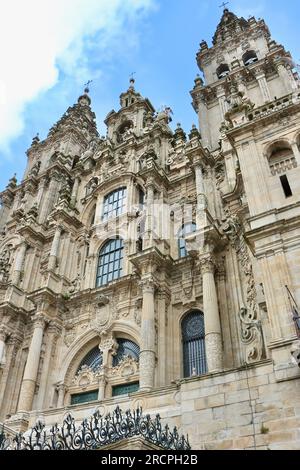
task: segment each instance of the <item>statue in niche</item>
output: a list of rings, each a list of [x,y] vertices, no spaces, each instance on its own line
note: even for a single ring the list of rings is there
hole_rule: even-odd
[[[83,153],[81,157],[81,160],[85,160],[89,158],[93,158],[96,149],[97,143],[95,139],[93,139],[88,145],[84,152]]]

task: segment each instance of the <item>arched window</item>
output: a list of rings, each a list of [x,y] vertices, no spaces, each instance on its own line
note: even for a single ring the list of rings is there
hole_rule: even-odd
[[[83,366],[86,366],[93,370],[93,372],[99,371],[103,361],[102,353],[99,348],[100,347],[96,346],[88,353],[80,363],[77,369],[76,374],[78,373]]]
[[[120,338],[118,339],[117,340],[118,346],[117,353],[113,358],[113,367],[116,367],[124,358],[128,356],[134,359],[139,360],[140,349],[138,345],[132,341],[124,338]]]
[[[187,256],[188,254],[186,248],[185,236],[192,233],[196,232],[197,228],[195,223],[191,223],[183,226],[178,235],[178,244],[179,254],[179,258],[183,258]]]
[[[122,187],[108,194],[104,199],[103,216],[103,221],[113,217],[116,217],[123,213],[126,205],[126,200],[127,192],[126,187]]]
[[[268,155],[269,164],[272,175],[281,174],[285,173],[287,171],[297,167],[297,162],[294,154],[292,148],[288,142],[282,141],[278,141],[269,148]]]
[[[252,51],[247,51],[242,57],[244,65],[247,66],[248,66],[258,61],[258,58],[255,52],[256,51],[250,50]]]
[[[218,79],[222,79],[228,75],[229,75],[230,71],[229,66],[226,64],[221,64],[217,69],[216,71]]]
[[[96,287],[104,286],[113,280],[119,279],[122,275],[123,265],[123,256],[124,244],[122,239],[118,238],[110,240],[104,245],[100,251],[99,255],[96,284]]]
[[[205,345],[205,339],[204,316],[202,312],[192,311],[184,317],[181,327],[182,327],[183,364],[184,377],[189,377],[195,375],[201,375],[207,372]]]

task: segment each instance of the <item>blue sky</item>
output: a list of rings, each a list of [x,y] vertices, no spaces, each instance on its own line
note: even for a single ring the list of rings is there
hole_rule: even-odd
[[[9,178],[16,172],[20,182],[26,163],[26,151],[37,132],[45,139],[49,129],[76,100],[83,90],[83,85],[89,78],[93,80],[90,94],[100,133],[105,134],[104,118],[112,108],[118,109],[120,93],[127,89],[130,73],[135,72],[136,88],[143,96],[148,97],[156,108],[167,105],[174,110],[173,126],[180,121],[185,130],[189,131],[193,123],[197,123],[197,118],[191,106],[191,98],[189,94],[198,71],[195,56],[202,38],[210,43],[222,13],[221,0],[28,0],[0,0],[3,23],[0,29],[0,52],[2,67],[0,78],[0,191],[4,189]],[[300,0],[232,0],[229,5],[230,9],[240,16],[254,15],[265,19],[275,40],[290,50],[296,62],[300,64],[299,26]]]

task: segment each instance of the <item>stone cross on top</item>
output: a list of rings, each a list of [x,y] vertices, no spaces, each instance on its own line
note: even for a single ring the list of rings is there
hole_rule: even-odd
[[[219,8],[223,8],[224,11],[226,6],[227,5],[229,4],[229,2],[223,2],[219,7]]]

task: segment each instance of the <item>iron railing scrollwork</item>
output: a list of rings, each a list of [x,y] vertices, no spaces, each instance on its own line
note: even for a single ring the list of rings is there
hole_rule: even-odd
[[[124,413],[118,406],[111,415],[102,416],[98,410],[90,418],[84,419],[80,425],[76,426],[75,420],[70,413],[65,418],[61,427],[57,425],[52,426],[50,430],[46,429],[44,424],[40,421],[29,431],[23,434],[18,434],[13,438],[6,437],[3,430],[0,436],[0,450],[95,450],[123,440],[138,436],[142,437],[146,441],[164,450],[191,450],[188,437],[180,436],[176,427],[171,431],[168,425],[162,427],[160,415],[158,415],[152,420],[149,414],[143,415],[141,407],[132,412],[129,410]]]

